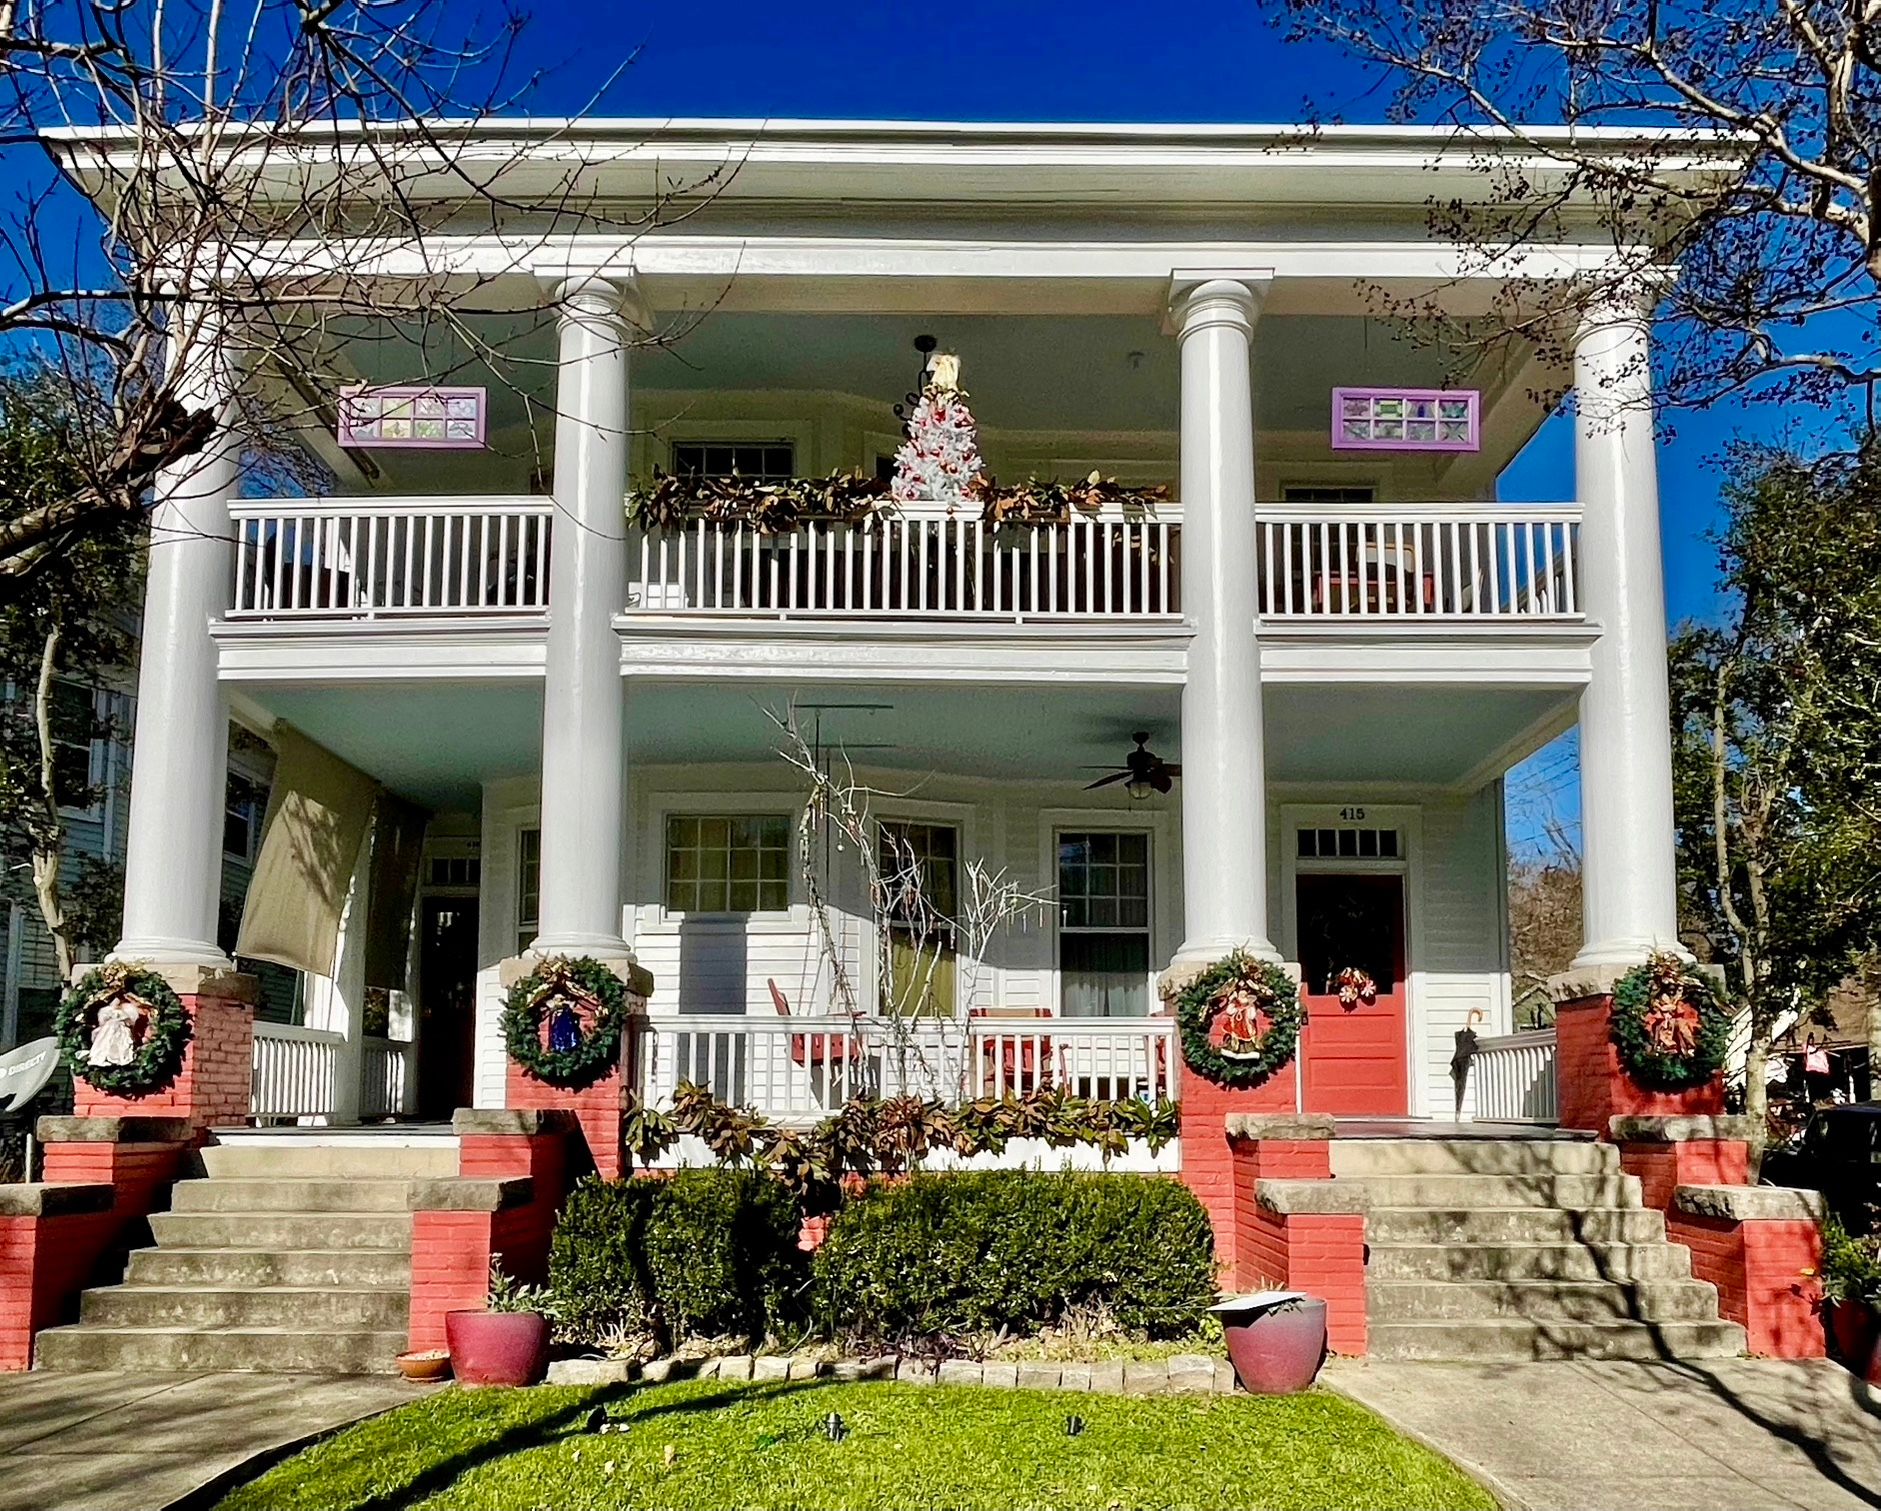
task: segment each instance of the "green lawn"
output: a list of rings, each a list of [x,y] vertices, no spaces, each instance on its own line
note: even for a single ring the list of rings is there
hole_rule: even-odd
[[[530,1508],[632,1507],[637,1511],[727,1511],[731,1508],[910,1508],[1147,1511],[1151,1508],[1373,1508],[1494,1509],[1494,1500],[1461,1472],[1345,1399],[1321,1391],[1290,1398],[1128,1398],[990,1389],[810,1383],[757,1385],[702,1381],[636,1390],[575,1388],[472,1392],[451,1389],[356,1426],[289,1460],[226,1498],[219,1511],[376,1511],[423,1506],[429,1511],[526,1511]],[[596,1402],[630,1425],[624,1434],[587,1435],[582,1422]],[[851,1429],[846,1441],[830,1442],[820,1426],[835,1410]],[[1065,1430],[1072,1412],[1085,1418],[1080,1437]]]

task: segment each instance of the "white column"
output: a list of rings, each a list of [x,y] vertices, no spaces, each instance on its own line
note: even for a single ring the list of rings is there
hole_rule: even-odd
[[[620,641],[611,620],[624,609],[626,577],[625,494],[629,448],[628,319],[622,309],[629,292],[600,279],[575,279],[560,286],[557,421],[542,772],[540,914],[536,951],[622,958],[631,954],[622,936],[622,880],[625,765]]]
[[[207,332],[196,332],[174,387],[178,400],[192,410],[213,409],[222,417],[205,450],[163,471],[156,487],[140,653],[122,935],[113,957],[180,965],[229,966],[217,941],[229,715],[209,626],[229,609],[233,555],[229,502],[239,483],[241,443],[234,400],[235,360]]]
[[[1254,442],[1250,344],[1267,281],[1215,278],[1190,288],[1175,302],[1174,319],[1180,343],[1181,409],[1182,594],[1185,614],[1195,622],[1181,707],[1181,741],[1185,939],[1175,959],[1179,965],[1212,962],[1236,947],[1276,959],[1267,924],[1264,739],[1257,622]]]
[[[1575,480],[1584,515],[1581,533],[1581,590],[1587,613],[1601,627],[1580,712],[1584,937],[1576,968],[1630,967],[1655,949],[1678,949],[1665,607],[1650,370],[1650,300],[1605,303],[1587,313],[1576,335],[1574,359],[1577,416]]]

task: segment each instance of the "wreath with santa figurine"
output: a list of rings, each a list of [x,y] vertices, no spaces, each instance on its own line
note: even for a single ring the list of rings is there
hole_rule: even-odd
[[[1648,1089],[1674,1091],[1707,1084],[1723,1066],[1731,1034],[1731,1015],[1713,983],[1676,955],[1661,951],[1625,974],[1615,985],[1609,1032],[1621,1064],[1634,1081]]]
[[[54,1027],[64,1061],[71,1074],[100,1092],[121,1097],[147,1096],[165,1089],[178,1077],[193,1033],[191,1019],[181,1000],[162,976],[142,966],[113,961],[88,971],[61,1002]]]
[[[566,1090],[586,1089],[619,1067],[628,1012],[625,987],[615,973],[595,959],[556,957],[543,960],[533,971],[518,980],[508,993],[502,1024],[509,1056],[528,1073],[546,1083]]]
[[[1258,1086],[1293,1060],[1304,1019],[1296,983],[1282,967],[1237,950],[1189,981],[1175,997],[1175,1011],[1185,1059],[1200,1074],[1220,1085],[1239,1088]]]

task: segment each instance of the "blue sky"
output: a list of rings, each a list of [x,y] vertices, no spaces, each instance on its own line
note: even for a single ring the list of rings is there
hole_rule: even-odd
[[[1357,122],[1382,118],[1386,94],[1330,46],[1286,46],[1268,20],[1276,5],[1191,3],[1174,12],[1118,0],[1088,0],[1082,4],[956,0],[946,6],[870,3],[781,5],[732,0],[655,7],[598,0],[537,0],[517,57],[524,68],[549,70],[530,103],[538,115],[583,111],[623,58],[639,48],[638,58],[594,103],[604,115],[1282,122],[1301,118],[1310,101],[1325,113]],[[1754,408],[1677,417],[1674,435],[1662,442],[1661,477],[1670,618],[1715,614],[1710,529],[1718,484],[1715,462],[1733,436],[1770,432],[1776,417]],[[1572,496],[1571,430],[1554,420],[1504,477],[1505,497],[1550,501]],[[1551,749],[1530,770],[1551,773],[1559,809],[1573,818],[1572,760]],[[452,0],[450,15],[472,33],[471,8]],[[1511,809],[1512,835],[1523,842],[1528,819]]]

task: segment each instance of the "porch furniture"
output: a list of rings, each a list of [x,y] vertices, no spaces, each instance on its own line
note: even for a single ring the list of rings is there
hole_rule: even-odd
[[[1009,1091],[1023,1093],[1050,1082],[1053,1056],[1052,1040],[1020,1029],[1004,1033],[995,1027],[991,1037],[982,1039],[982,1057],[990,1080],[999,1095]],[[969,1009],[968,1019],[990,1020],[1035,1021],[1055,1017],[1049,1008],[988,1008]]]
[[[859,1036],[853,1034],[838,1038],[819,1036],[813,1040],[809,1035],[798,1034],[791,1038],[791,1058],[799,1067],[822,1066],[840,1062],[861,1062],[865,1055],[865,1049]],[[788,1019],[793,1016],[788,1000],[774,980],[767,978],[767,987],[773,1004],[780,1016]]]

